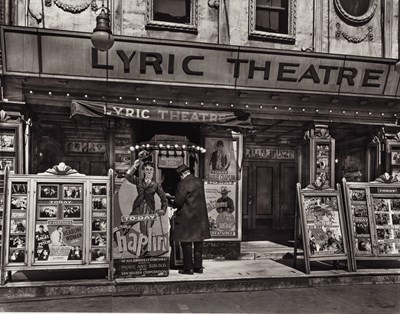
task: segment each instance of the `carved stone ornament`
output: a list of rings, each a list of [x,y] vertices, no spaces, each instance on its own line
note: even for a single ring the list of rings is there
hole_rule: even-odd
[[[62,162],[58,163],[60,164],[54,166],[51,168],[47,169],[44,173],[40,173],[40,175],[67,175],[80,176],[84,176],[84,174],[80,174],[77,170],[73,169],[69,166]]]
[[[93,11],[95,7],[97,10],[97,7],[96,0],[54,0],[54,4],[58,7],[62,9],[62,10],[73,14],[77,14],[82,12],[86,10],[90,5]]]
[[[376,9],[378,5],[378,0],[334,0],[334,5],[339,17],[346,22],[350,24],[363,24],[367,22],[374,16]]]
[[[337,31],[336,29],[335,35],[337,39],[340,39],[341,36],[349,42],[354,43],[358,43],[362,42],[367,39],[370,41],[373,41],[373,28],[372,26],[368,26],[367,29],[367,33],[363,34],[365,35],[357,36],[352,36],[345,32],[340,29],[341,26],[340,23],[337,23],[336,25]]]
[[[52,1],[58,7],[64,11],[74,14],[78,14],[86,10],[90,5],[92,11],[97,11],[99,7],[98,6],[96,0],[44,0],[44,6],[48,7],[52,7]],[[43,0],[29,0],[28,7],[28,11],[31,16],[39,23],[41,23],[43,16],[42,16],[44,11],[43,4]]]
[[[394,178],[393,176],[388,174],[389,173],[384,173],[384,174],[380,176],[376,179],[375,178],[375,182],[386,183],[395,183],[399,182],[396,176]]]

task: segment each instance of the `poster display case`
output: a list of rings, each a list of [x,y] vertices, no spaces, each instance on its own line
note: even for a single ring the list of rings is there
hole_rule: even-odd
[[[315,125],[315,127],[307,132],[305,136],[307,140],[306,146],[304,150],[305,160],[304,166],[305,180],[303,183],[304,186],[316,181],[321,181],[325,186],[334,188],[335,184],[335,140],[329,135],[328,125]]]
[[[86,176],[78,173],[69,167],[62,163],[43,173],[35,175],[27,175],[9,174],[5,188],[6,193],[4,234],[5,242],[3,253],[3,271],[10,271],[93,268],[104,268],[109,269],[110,255],[108,244],[110,240],[112,180],[113,173],[110,169],[109,176]]]
[[[339,184],[337,190],[329,188],[323,189],[321,186],[311,185],[302,190],[299,182],[297,185],[297,193],[299,205],[299,219],[303,244],[303,248],[306,274],[310,274],[310,261],[336,261],[343,260],[347,261],[348,270],[352,272],[352,258],[347,239],[347,233],[341,193]],[[295,244],[295,260],[297,257],[297,241]]]
[[[2,252],[4,248],[3,246],[4,242],[4,224],[5,192],[4,182],[6,181],[6,167],[9,173],[23,173],[23,125],[19,116],[9,116],[3,109],[1,113],[4,122],[0,122],[0,252]],[[0,260],[0,276],[2,276],[2,272],[1,270],[3,263],[2,257]]]
[[[368,183],[353,183],[343,180],[344,192],[346,205],[348,209],[347,217],[349,228],[351,248],[355,257],[354,262],[354,269],[356,269],[356,260],[371,259],[400,259],[400,183],[396,180],[392,180],[387,173],[386,176],[382,176],[375,181]]]

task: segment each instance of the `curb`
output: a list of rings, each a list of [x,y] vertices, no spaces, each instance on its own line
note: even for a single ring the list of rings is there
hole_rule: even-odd
[[[395,284],[400,282],[400,274],[364,273],[358,273],[354,274],[329,274],[324,276],[316,275],[310,275],[291,277],[281,277],[255,278],[203,280],[168,281],[156,281],[148,282],[132,281],[126,282],[102,280],[79,281],[75,282],[67,281],[23,283],[9,283],[0,288],[0,302],[17,302],[22,301],[54,299],[111,296],[135,296],[158,295],[187,294],[197,294],[221,292],[238,292],[261,291],[265,290],[330,286],[339,285]]]

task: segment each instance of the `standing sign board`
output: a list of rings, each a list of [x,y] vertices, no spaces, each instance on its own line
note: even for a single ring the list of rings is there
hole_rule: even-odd
[[[299,204],[300,216],[301,232],[303,240],[303,245],[306,273],[310,273],[310,261],[316,260],[320,261],[325,260],[346,260],[350,272],[352,263],[347,238],[347,234],[345,226],[345,219],[342,202],[340,187],[336,190],[328,188],[323,190],[318,186],[310,185],[305,189],[301,189],[301,185],[297,183],[297,192]]]
[[[150,212],[146,214],[132,214],[133,204],[138,194],[136,186],[126,180],[121,185],[119,189],[114,196],[113,242],[112,247],[114,275],[116,277],[168,276],[170,263],[169,258],[170,254],[169,235],[169,218],[167,214],[160,216],[155,212]],[[160,208],[159,196],[155,195],[155,205],[156,209]]]
[[[63,163],[41,174],[35,175],[9,175],[6,184],[5,225],[5,248],[3,254],[4,265],[2,270],[9,271],[56,269],[109,268],[110,256],[108,247],[110,236],[111,188],[112,172],[106,177],[81,175]]]
[[[354,264],[354,269],[356,269],[356,261],[364,259],[400,259],[400,183],[395,179],[386,178],[383,176],[375,181],[368,183],[347,182],[343,180],[345,199],[348,210],[349,209],[347,218],[350,231],[350,239],[351,248],[355,257]]]

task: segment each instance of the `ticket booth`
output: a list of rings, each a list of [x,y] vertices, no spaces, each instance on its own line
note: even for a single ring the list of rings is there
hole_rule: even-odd
[[[107,176],[87,176],[82,174],[62,163],[42,173],[33,175],[6,174],[4,228],[3,273],[7,272],[10,276],[11,272],[33,270],[43,271],[48,270],[109,269],[110,261],[109,245],[110,241],[110,221],[112,186],[112,169]],[[2,284],[7,279],[3,275]]]

